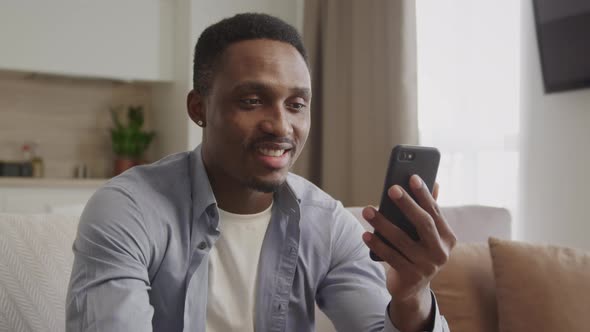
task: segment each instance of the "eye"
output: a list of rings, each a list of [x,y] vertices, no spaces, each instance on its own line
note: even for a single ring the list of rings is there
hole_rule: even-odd
[[[257,98],[242,98],[244,99],[240,99],[239,102],[241,107],[247,109],[251,109],[259,105],[262,105],[262,100]]]
[[[304,110],[306,107],[306,105],[305,104],[294,102],[296,103],[291,103],[287,104],[287,108],[288,107],[291,109],[299,112]]]

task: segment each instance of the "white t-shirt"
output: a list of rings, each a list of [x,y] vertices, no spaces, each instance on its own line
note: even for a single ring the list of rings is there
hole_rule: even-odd
[[[219,227],[221,234],[209,254],[209,280],[207,310],[207,332],[254,331],[254,318],[256,285],[258,262],[264,236],[271,218],[272,203],[269,208],[262,212],[256,214],[242,215],[230,213],[219,209]]]

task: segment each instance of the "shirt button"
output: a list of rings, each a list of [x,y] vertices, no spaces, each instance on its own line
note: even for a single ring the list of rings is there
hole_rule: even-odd
[[[204,242],[199,243],[198,248],[198,249],[203,250],[207,248],[207,243],[203,241]]]

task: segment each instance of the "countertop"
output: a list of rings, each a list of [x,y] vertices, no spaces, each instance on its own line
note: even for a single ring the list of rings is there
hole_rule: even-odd
[[[99,187],[108,181],[108,179],[97,179],[93,178],[85,179],[63,178],[41,178],[19,177],[0,177],[0,187],[6,187],[37,188],[45,187],[46,188],[88,188]]]

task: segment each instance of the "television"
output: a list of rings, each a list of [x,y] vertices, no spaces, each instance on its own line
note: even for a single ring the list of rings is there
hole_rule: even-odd
[[[538,44],[541,61],[544,85],[546,93],[585,88],[590,86],[590,0],[533,0]]]

